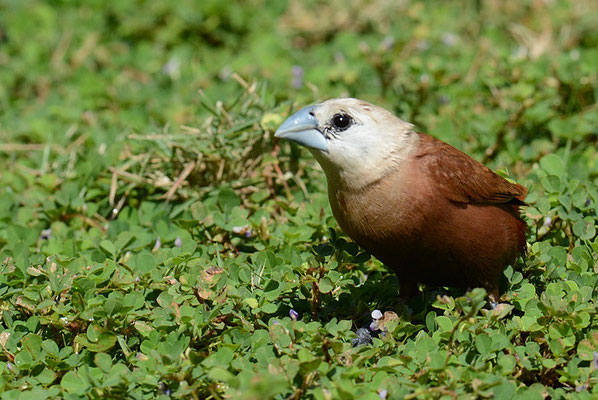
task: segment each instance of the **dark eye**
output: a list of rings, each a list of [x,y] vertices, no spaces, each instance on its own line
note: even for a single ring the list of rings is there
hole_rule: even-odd
[[[352,122],[352,117],[346,114],[337,114],[333,116],[332,120],[332,124],[336,129],[338,131],[343,131],[347,129],[351,124]]]

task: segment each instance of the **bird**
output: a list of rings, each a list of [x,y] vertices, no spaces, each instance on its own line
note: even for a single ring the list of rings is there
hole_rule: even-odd
[[[399,118],[386,109],[356,98],[336,98],[301,109],[281,124],[274,136],[307,147],[321,166],[326,176],[329,200],[333,214],[342,230],[355,242],[381,261],[397,275],[399,282],[399,297],[407,300],[418,294],[420,284],[438,287],[485,288],[491,303],[495,305],[499,298],[499,285],[504,269],[526,253],[526,224],[520,214],[520,207],[525,206],[526,188],[518,183],[512,183],[458,149],[430,135],[416,131],[414,125]]]

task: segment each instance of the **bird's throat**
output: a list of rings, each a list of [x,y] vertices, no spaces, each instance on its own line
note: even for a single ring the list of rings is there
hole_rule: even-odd
[[[326,175],[329,188],[336,190],[361,191],[374,185],[385,177],[398,171],[404,168],[407,163],[414,152],[416,144],[414,142],[412,146],[391,148],[375,160],[356,160],[352,163],[346,163],[341,166],[340,163],[330,161],[330,155],[317,151],[312,151],[314,156],[324,171]]]

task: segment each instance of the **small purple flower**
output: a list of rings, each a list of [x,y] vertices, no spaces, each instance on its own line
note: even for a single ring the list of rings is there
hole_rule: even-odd
[[[297,320],[299,318],[299,314],[293,309],[292,308],[289,312],[290,317],[294,320]]]
[[[376,309],[371,313],[371,317],[375,320],[381,319],[383,316],[383,315],[380,310]]]
[[[155,251],[161,248],[161,243],[162,245],[161,240],[159,236],[156,240],[155,244],[153,248],[153,251]]]
[[[355,347],[372,343],[372,338],[370,332],[365,328],[359,328],[356,332],[356,338],[352,340],[352,346]]]
[[[512,53],[512,57],[517,60],[525,58],[528,56],[528,50],[525,46],[521,45],[520,45],[517,50]]]
[[[52,232],[51,228],[43,230],[42,231],[40,235],[40,239],[45,240],[49,240],[51,236]]]
[[[174,246],[180,248],[182,245],[182,239],[178,236],[177,236],[174,242]]]
[[[442,105],[444,105],[449,103],[450,99],[448,96],[444,95],[440,95],[438,99],[438,102]]]
[[[369,326],[370,331],[375,331],[379,330],[379,328],[377,322],[378,321],[372,321],[370,325]]]
[[[587,384],[584,384],[576,386],[576,389],[575,387],[576,392],[580,392],[584,391],[588,389],[588,385]]]
[[[272,325],[280,325],[280,322],[277,320],[273,320]]]
[[[544,227],[548,227],[550,226],[552,222],[552,218],[550,216],[546,216],[548,217],[545,217],[543,225]]]
[[[292,87],[296,89],[298,89],[303,86],[303,82],[304,72],[302,68],[302,67],[296,65],[292,67],[292,77],[293,75],[292,83]]]
[[[243,226],[236,226],[231,229],[233,233],[249,238],[252,237],[253,233],[250,226],[249,225],[245,225]]]
[[[140,281],[140,277],[136,277],[135,280],[136,283],[139,283]]]
[[[181,63],[179,59],[175,57],[173,57],[169,59],[167,63],[163,65],[162,70],[163,73],[168,76],[172,79],[175,79],[179,77],[180,73],[180,69]]]
[[[592,369],[594,370],[598,370],[598,352],[593,352],[593,359],[591,365]]]
[[[442,41],[446,46],[451,47],[458,43],[458,36],[451,32],[447,32],[442,35]]]
[[[221,80],[226,81],[232,76],[233,72],[234,72],[230,66],[224,66],[220,71],[218,74],[218,76]]]
[[[380,46],[383,51],[388,51],[392,49],[394,47],[395,43],[395,39],[394,37],[389,35],[384,38]]]
[[[428,41],[426,40],[421,40],[417,42],[416,45],[417,50],[421,51],[425,51],[429,49],[430,47],[430,45]]]
[[[384,400],[386,399],[388,395],[388,391],[385,389],[383,389],[379,391],[379,395],[380,399]]]

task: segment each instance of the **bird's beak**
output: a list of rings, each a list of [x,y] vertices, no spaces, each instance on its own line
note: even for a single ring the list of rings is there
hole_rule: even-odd
[[[281,138],[293,141],[301,145],[311,148],[327,152],[328,150],[328,146],[327,141],[323,134],[318,129],[318,122],[312,112],[315,108],[313,105],[300,110],[287,119],[278,129],[275,134],[275,137]]]

